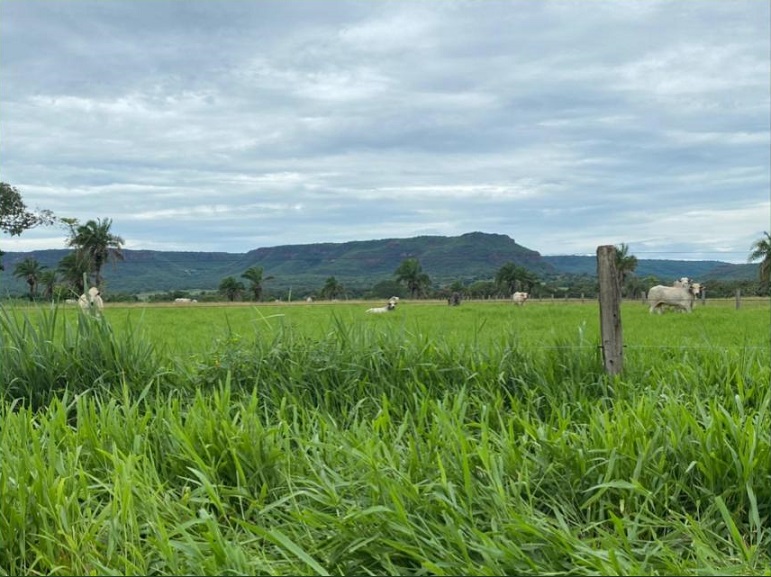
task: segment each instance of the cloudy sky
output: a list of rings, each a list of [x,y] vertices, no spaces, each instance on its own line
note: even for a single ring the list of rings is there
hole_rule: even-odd
[[[0,0],[0,180],[16,186],[27,205],[81,220],[108,218],[128,249],[244,252],[268,246],[435,235],[454,236],[473,231],[504,234],[543,254],[595,254],[597,245],[626,243],[638,258],[746,260],[752,243],[771,227],[771,89],[770,2],[763,0],[442,0],[316,1],[284,0]],[[0,234],[0,246],[5,252],[64,247],[63,227],[33,229],[16,238]]]

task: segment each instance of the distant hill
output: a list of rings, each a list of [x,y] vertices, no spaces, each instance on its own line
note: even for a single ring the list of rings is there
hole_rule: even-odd
[[[411,238],[279,246],[262,248],[243,253],[124,250],[124,261],[107,264],[103,269],[108,291],[131,293],[179,290],[215,290],[224,277],[233,276],[237,278],[249,267],[262,266],[266,277],[274,277],[265,283],[266,288],[285,289],[289,287],[321,288],[328,277],[332,276],[349,288],[368,288],[380,281],[393,280],[395,270],[405,258],[416,257],[435,284],[448,284],[457,280],[467,282],[492,279],[499,268],[509,261],[524,267],[545,279],[570,274],[596,276],[596,258],[588,256],[543,256],[538,252],[518,244],[507,235],[472,232],[457,237],[421,236]],[[664,280],[687,276],[703,280],[711,278],[723,280],[753,279],[757,277],[757,265],[737,265],[716,261],[677,261],[640,259],[638,263],[637,276],[656,276]],[[69,249],[24,252],[8,252],[2,259],[5,269],[0,275],[0,292],[20,293],[26,291],[26,283],[13,277],[14,264],[28,257],[36,258],[42,265],[54,269]]]
[[[455,237],[425,236],[403,239],[391,239],[305,245],[294,245],[258,249],[245,254],[246,260],[254,265],[263,266],[267,274],[291,276],[310,272],[327,277],[333,275],[338,278],[373,277],[392,278],[394,271],[405,258],[418,258],[424,270],[433,278],[452,281],[461,278],[485,278],[507,262],[513,262],[541,274],[556,272],[542,258],[538,252],[519,245],[507,235],[474,232]]]

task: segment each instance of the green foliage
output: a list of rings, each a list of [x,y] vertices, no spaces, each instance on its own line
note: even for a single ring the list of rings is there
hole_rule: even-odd
[[[495,278],[495,282],[503,292],[504,296],[508,297],[518,290],[523,290],[527,292],[532,293],[534,285],[538,282],[538,277],[523,267],[517,265],[512,262],[508,262],[501,267],[496,273]]]
[[[244,284],[237,280],[236,278],[230,276],[225,278],[220,282],[219,291],[226,297],[228,301],[233,301],[240,297],[240,296],[245,289]]]
[[[55,294],[56,284],[58,279],[56,270],[42,270],[39,275],[38,280],[39,285],[43,287],[43,292],[42,294],[43,298],[49,300],[53,298]]]
[[[322,298],[333,300],[344,294],[345,288],[334,276],[331,276],[326,279],[325,283],[320,292]]]
[[[623,283],[629,275],[635,271],[638,263],[637,257],[629,254],[629,246],[622,242],[620,245],[615,247],[616,253],[616,258],[615,260],[617,273],[618,273],[620,282]]]
[[[763,237],[755,242],[752,246],[752,251],[748,258],[749,261],[755,261],[760,260],[759,275],[760,280],[763,286],[768,289],[769,280],[771,276],[771,234],[764,232]]]
[[[409,258],[402,261],[394,272],[397,282],[405,285],[413,298],[424,296],[430,285],[430,278],[428,274],[424,272],[418,259],[414,258]]]
[[[71,330],[72,309],[2,311],[0,372],[44,385],[59,375],[61,385],[33,407],[18,388],[0,404],[0,566],[6,574],[336,574],[418,575],[607,574],[639,575],[768,574],[771,546],[771,390],[767,323],[757,311],[715,306],[699,307],[692,315],[649,315],[638,303],[623,305],[628,370],[620,377],[606,377],[599,362],[596,306],[529,302],[526,307],[473,303],[460,307],[403,302],[393,315],[375,318],[363,315],[360,305],[173,308],[111,310],[109,324],[84,317]],[[68,351],[77,361],[65,371],[63,349],[77,335],[82,352]],[[137,331],[137,316],[149,331]]]
[[[88,263],[89,272],[93,271],[95,275],[95,285],[101,288],[103,284],[101,273],[103,266],[109,261],[123,260],[122,246],[125,241],[119,236],[111,233],[112,219],[105,219],[89,220],[83,225],[79,225],[75,219],[66,219],[70,227],[70,236],[67,242],[67,246],[75,248],[78,255],[77,260]]]
[[[26,259],[16,264],[14,268],[14,275],[15,277],[24,279],[29,288],[29,299],[33,301],[37,293],[37,287],[40,277],[43,272],[44,267],[42,267],[38,261],[33,258],[26,258]]]
[[[51,225],[56,219],[51,211],[45,210],[34,212],[28,210],[18,189],[8,183],[0,182],[0,231],[15,236],[21,235],[24,231],[40,225]]]
[[[129,383],[134,387],[142,387],[161,378],[165,371],[158,356],[155,345],[135,332],[130,322],[126,323],[120,336],[116,336],[109,323],[102,319],[72,311],[77,316],[74,320],[57,307],[52,310],[41,308],[36,310],[33,315],[18,313],[0,305],[0,389],[6,402],[17,402],[35,409],[46,405],[64,392],[79,393],[92,389],[108,391],[118,388],[123,383]]]
[[[262,282],[275,278],[271,276],[263,277],[263,267],[250,267],[240,276],[250,281],[250,285],[249,289],[252,293],[255,301],[259,301],[262,295],[262,289],[263,291]]]
[[[372,298],[388,299],[393,296],[396,296],[400,298],[404,298],[408,296],[408,294],[403,285],[393,280],[385,280],[374,284],[368,296]]]
[[[35,212],[29,211],[17,188],[5,182],[0,182],[0,231],[14,236],[18,236],[25,231],[40,225],[48,225],[56,222],[56,218],[50,210],[42,210]],[[2,259],[5,252],[0,249],[0,271],[5,270]]]
[[[76,250],[62,257],[58,264],[57,270],[62,274],[65,286],[70,290],[75,297],[85,293],[85,288],[83,282],[84,276],[91,272],[91,262],[84,252]]]

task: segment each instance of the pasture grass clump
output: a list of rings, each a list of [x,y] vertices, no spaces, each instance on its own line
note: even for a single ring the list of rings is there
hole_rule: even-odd
[[[75,393],[95,389],[109,392],[126,383],[141,390],[146,384],[162,380],[166,373],[155,345],[147,339],[129,322],[118,336],[106,319],[80,314],[74,319],[65,315],[58,309],[49,310],[40,308],[28,314],[18,315],[0,306],[0,384],[5,400],[23,403],[35,408],[44,406],[65,391]]]
[[[152,308],[142,313],[143,331],[131,315],[100,324],[74,324],[67,312],[4,312],[0,324],[3,397],[0,414],[0,574],[394,574],[398,575],[619,574],[722,574],[769,575],[771,500],[771,379],[768,349],[759,345],[768,336],[741,325],[742,346],[714,342],[694,348],[682,337],[687,315],[663,315],[643,333],[639,326],[654,322],[637,309],[624,309],[631,334],[624,375],[604,375],[595,324],[582,306],[517,308],[466,302],[464,309],[416,305],[414,313],[358,320],[352,306],[304,317],[288,307],[268,316],[255,309],[228,310],[224,322],[211,311],[195,312],[211,321],[205,335],[188,335],[180,350],[157,327]]]

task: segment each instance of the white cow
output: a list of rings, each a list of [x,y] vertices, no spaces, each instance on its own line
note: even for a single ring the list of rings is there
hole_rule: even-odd
[[[81,295],[78,300],[78,304],[83,312],[91,313],[100,316],[104,306],[100,291],[97,287],[91,287],[86,294]]]
[[[681,278],[675,281],[674,282],[672,286],[677,287],[688,288],[691,284],[691,280],[687,277],[681,277]]]
[[[380,314],[392,311],[396,308],[396,302],[389,302],[385,306],[379,307],[374,307],[367,310],[366,313]]]
[[[688,286],[675,286],[671,287],[660,285],[655,286],[650,289],[648,293],[649,313],[656,312],[661,315],[664,306],[672,306],[680,308],[687,312],[692,312],[693,304],[701,289],[700,283],[689,283]]]
[[[185,304],[196,302],[198,302],[193,299],[189,298],[175,298],[174,302],[176,303]]]
[[[530,295],[526,292],[515,292],[512,296],[513,302],[519,306],[522,306],[527,300]]]

